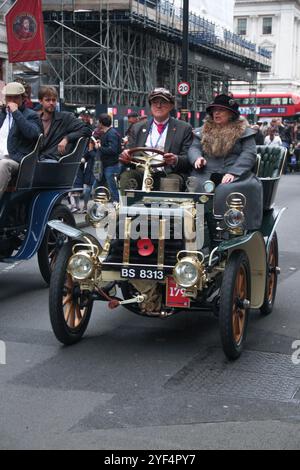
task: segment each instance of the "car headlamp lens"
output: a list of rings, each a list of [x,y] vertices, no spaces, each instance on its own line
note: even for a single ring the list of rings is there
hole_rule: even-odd
[[[81,280],[89,279],[92,275],[94,270],[94,265],[93,261],[89,255],[84,253],[79,253],[72,256],[68,264],[68,271],[74,279]]]
[[[174,271],[174,276],[176,283],[182,287],[186,288],[193,287],[197,282],[199,278],[199,272],[197,266],[197,264],[191,261],[186,261],[182,260],[175,266]]]
[[[214,182],[210,180],[207,180],[203,185],[204,191],[207,193],[213,193],[215,191],[215,187],[216,187]]]
[[[229,228],[234,229],[243,227],[245,220],[245,218],[244,213],[239,210],[235,209],[229,209],[225,214],[224,216],[224,220],[226,224]]]
[[[108,216],[108,211],[106,207],[103,204],[96,202],[93,204],[92,204],[88,211],[88,213],[89,217],[92,222],[97,223],[101,222],[104,218]]]

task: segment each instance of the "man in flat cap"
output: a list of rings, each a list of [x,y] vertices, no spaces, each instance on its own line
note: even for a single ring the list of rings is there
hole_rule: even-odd
[[[175,171],[186,172],[189,168],[189,163],[187,157],[188,150],[192,143],[193,139],[192,129],[191,125],[183,121],[173,118],[170,114],[175,105],[175,98],[170,91],[164,88],[156,88],[149,94],[148,99],[151,109],[152,118],[147,121],[139,122],[133,125],[129,138],[128,148],[139,147],[147,147],[156,148],[165,152],[164,158],[166,165],[171,166]],[[125,150],[122,155],[124,162],[131,159]]]
[[[18,172],[19,165],[24,156],[30,153],[34,148],[37,140],[42,131],[39,116],[33,111],[25,107],[24,102],[26,95],[25,88],[21,83],[11,82],[6,85],[2,91],[6,104],[3,108],[0,114],[0,200],[5,191],[12,176]]]

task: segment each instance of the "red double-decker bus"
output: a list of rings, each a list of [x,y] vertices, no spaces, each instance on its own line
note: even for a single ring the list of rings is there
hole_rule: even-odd
[[[300,117],[300,96],[292,93],[264,93],[250,94],[234,94],[234,98],[240,103],[240,111],[243,116],[256,116],[259,118],[268,118],[281,117],[284,119],[294,120]]]

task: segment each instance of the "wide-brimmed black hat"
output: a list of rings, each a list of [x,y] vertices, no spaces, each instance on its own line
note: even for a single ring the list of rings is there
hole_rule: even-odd
[[[214,102],[209,105],[206,110],[208,114],[212,114],[213,110],[216,108],[223,108],[228,110],[238,117],[240,116],[239,107],[239,106],[235,99],[234,99],[230,96],[224,94],[220,94],[215,97]]]

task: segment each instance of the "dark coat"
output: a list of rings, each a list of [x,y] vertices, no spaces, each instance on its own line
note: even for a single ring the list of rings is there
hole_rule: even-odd
[[[258,129],[256,136],[255,134],[255,139],[256,145],[264,145],[264,138],[265,140],[263,133],[259,130]]]
[[[71,153],[78,140],[82,137],[87,138],[91,136],[91,130],[84,123],[69,112],[54,112],[54,114],[48,134],[44,137],[43,146],[41,154],[42,158],[48,158],[58,160],[63,156],[58,151],[58,145],[65,136],[69,142],[66,148],[66,154]]]
[[[19,163],[24,156],[32,152],[39,136],[42,132],[42,126],[38,114],[30,109],[26,108],[23,106],[12,114],[13,119],[13,123],[9,133],[7,145],[9,156],[15,161]],[[0,128],[1,128],[6,118],[6,111],[4,108],[0,114]]]
[[[187,183],[190,191],[195,192],[204,192],[203,183],[211,178],[212,174],[217,173],[223,175],[227,174],[232,174],[237,177],[232,183],[226,184],[219,184],[216,189],[214,200],[214,214],[222,216],[229,209],[226,205],[226,200],[229,194],[236,192],[244,194],[247,200],[245,209],[246,229],[251,230],[255,230],[260,228],[262,222],[263,206],[263,195],[261,182],[252,172],[255,166],[257,156],[255,138],[256,131],[248,127],[243,134],[236,142],[234,146],[228,155],[217,157],[211,157],[203,152],[201,143],[202,135],[202,129],[195,129],[195,138],[189,152],[189,160],[193,165],[200,156],[202,156],[207,159],[207,165],[199,171],[194,170],[193,175]]]
[[[172,153],[178,156],[178,162],[174,170],[180,172],[187,172],[190,168],[187,156],[188,150],[193,141],[192,127],[187,123],[171,117],[169,122],[164,151],[167,153]],[[153,122],[153,118],[151,120],[139,122],[133,125],[129,138],[128,148],[140,147],[144,147],[148,137]]]
[[[110,129],[102,135],[100,139],[101,141],[101,146],[99,150],[99,154],[104,168],[111,166],[114,166],[119,163],[119,156],[122,151],[121,137],[117,130],[111,127]]]
[[[97,151],[95,150],[91,150],[93,151],[87,151],[84,156],[85,163],[81,163],[78,170],[76,178],[74,183],[74,187],[78,188],[83,186],[84,185],[92,186],[94,184],[95,178],[94,171],[93,173],[94,168],[95,160],[97,156]]]
[[[247,128],[241,137],[237,141],[229,154],[224,156],[213,157],[204,153],[202,149],[201,141],[203,128],[199,129],[196,129],[192,146],[190,148],[188,154],[189,161],[193,166],[197,159],[202,156],[207,159],[207,165],[199,172],[193,172],[201,178],[201,173],[206,179],[213,173],[219,173],[224,175],[228,173],[237,176],[241,176],[249,172],[254,168],[256,161],[256,148],[255,137],[256,131],[250,128]]]

